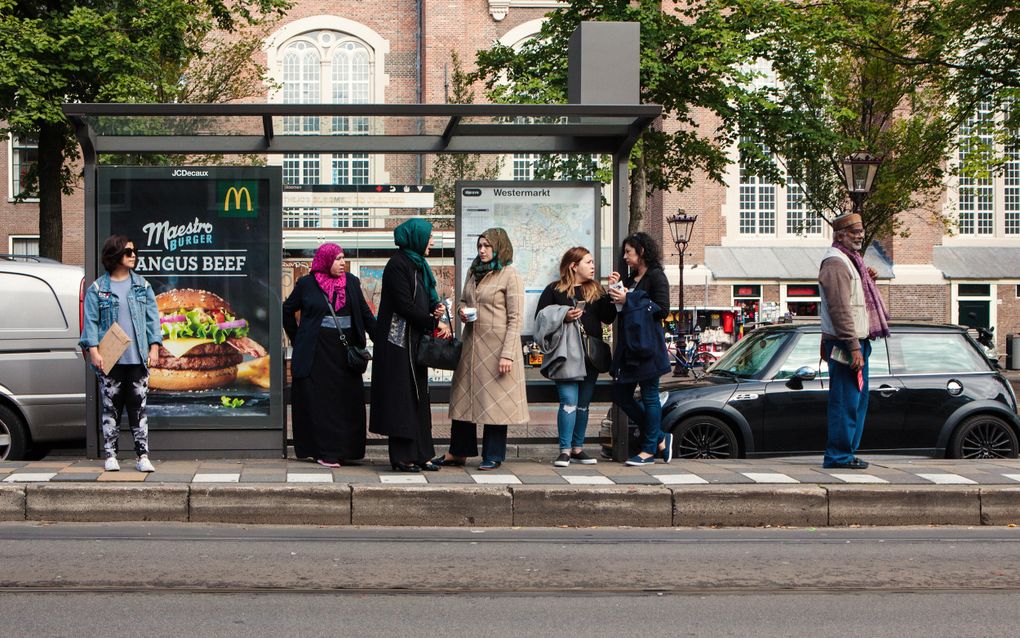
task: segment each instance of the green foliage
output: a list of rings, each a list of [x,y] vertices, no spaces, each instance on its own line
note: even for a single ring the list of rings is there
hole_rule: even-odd
[[[68,164],[79,157],[72,129],[59,108],[63,102],[99,102],[226,101],[253,94],[262,72],[250,61],[260,27],[289,8],[290,0],[0,0],[0,118],[2,135],[39,136],[40,221],[42,253],[60,258],[60,234],[46,231],[60,226],[60,191],[67,192],[74,180]]]
[[[456,196],[456,182],[462,180],[492,180],[497,178],[501,169],[501,161],[497,159],[489,159],[477,154],[443,154],[436,157],[429,172],[429,182],[435,186],[435,203],[428,217],[437,229],[452,229],[455,212]],[[472,104],[475,98],[469,75],[464,72],[461,61],[455,51],[451,51],[451,59],[452,75],[446,103],[459,104]]]
[[[575,28],[583,21],[632,21],[641,25],[640,101],[663,105],[663,119],[679,125],[677,130],[663,131],[659,126],[645,132],[632,153],[632,183],[638,188],[683,190],[701,173],[721,183],[728,163],[727,151],[737,140],[735,103],[739,100],[743,75],[739,67],[750,51],[745,35],[733,26],[722,8],[707,0],[690,0],[664,10],[661,1],[577,0],[549,14],[538,36],[517,50],[499,44],[478,54],[476,78],[482,80],[492,101],[500,102],[541,103],[565,103],[567,90],[567,43]],[[563,159],[558,156],[545,158],[542,172],[552,174],[590,177],[593,173],[608,182],[608,168],[605,161],[593,165],[594,159]],[[632,197],[631,221],[640,220],[643,197]]]
[[[974,111],[977,97],[956,90],[957,75],[946,66],[910,64],[903,61],[923,38],[903,7],[910,4],[895,0],[843,0],[839,2],[791,3],[784,0],[722,0],[732,11],[732,22],[751,36],[754,58],[770,61],[778,83],[747,92],[740,106],[741,157],[760,166],[772,159],[772,167],[758,173],[779,183],[787,173],[805,188],[813,208],[828,218],[848,207],[840,170],[841,160],[855,151],[864,150],[882,161],[872,192],[862,210],[868,241],[904,230],[897,214],[914,209],[925,210],[936,223],[947,223],[941,212],[940,197],[945,181],[945,160],[956,142],[958,126]]]

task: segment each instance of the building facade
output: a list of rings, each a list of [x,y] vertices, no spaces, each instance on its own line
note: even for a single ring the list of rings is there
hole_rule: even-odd
[[[284,103],[443,103],[450,92],[452,52],[470,69],[476,52],[498,41],[513,47],[536,35],[544,14],[561,3],[550,0],[397,0],[386,2],[299,0],[267,37],[262,55],[277,90],[266,90],[265,101]],[[658,193],[649,198],[643,227],[662,241],[674,297],[678,301],[679,263],[664,219],[680,209],[699,216],[685,259],[685,305],[690,308],[743,308],[749,314],[817,314],[818,296],[816,277],[819,257],[832,240],[828,226],[812,218],[796,184],[774,185],[743,171],[735,154],[724,186],[703,178],[683,192]],[[1002,176],[947,184],[942,209],[959,222],[950,234],[934,227],[922,211],[902,215],[909,236],[884,239],[869,250],[868,261],[879,271],[881,288],[895,318],[955,322],[994,327],[1000,352],[1005,353],[1005,335],[1020,332],[1020,153],[1014,152]],[[351,259],[351,268],[371,287],[392,248],[391,227],[421,209],[407,207],[309,206],[293,195],[284,195],[285,285],[304,272],[313,249],[324,241],[339,241]],[[311,185],[428,184],[431,156],[359,154],[296,154],[268,157],[269,163],[282,166],[285,184],[294,192]],[[0,167],[4,172],[0,202],[0,253],[31,254],[38,250],[37,201],[15,202],[24,172],[34,160],[34,141],[13,139],[0,143]],[[281,128],[288,133],[357,135],[380,125],[371,118],[331,118],[285,117]],[[83,263],[82,191],[64,198],[64,261]],[[453,232],[439,232],[437,269],[448,293],[452,292]],[[527,180],[534,176],[535,155],[503,157],[501,178]],[[387,131],[415,124],[389,121]],[[608,245],[610,224],[605,222],[602,241]]]

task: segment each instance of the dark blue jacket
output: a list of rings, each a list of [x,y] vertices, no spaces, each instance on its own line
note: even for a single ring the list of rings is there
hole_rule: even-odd
[[[330,314],[323,291],[319,286],[313,274],[308,274],[299,279],[290,295],[283,303],[283,327],[294,348],[291,362],[292,378],[304,378],[310,376],[314,358],[319,328],[324,318]],[[375,334],[376,320],[363,297],[359,278],[349,273],[346,276],[346,305],[350,310],[353,334],[352,344],[362,347],[366,347],[366,330],[369,335]],[[299,326],[295,316],[296,311],[301,311],[301,321]]]
[[[636,289],[628,293],[622,309],[619,314],[621,323],[620,338],[615,350],[611,372],[617,382],[635,382],[660,376],[670,370],[670,363],[659,318],[662,310],[649,296],[644,290]]]

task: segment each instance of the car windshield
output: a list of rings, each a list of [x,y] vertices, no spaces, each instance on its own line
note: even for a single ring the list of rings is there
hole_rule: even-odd
[[[736,376],[749,378],[758,376],[761,371],[773,358],[776,353],[790,337],[790,332],[762,331],[756,331],[741,340],[710,368],[710,373],[729,373]]]

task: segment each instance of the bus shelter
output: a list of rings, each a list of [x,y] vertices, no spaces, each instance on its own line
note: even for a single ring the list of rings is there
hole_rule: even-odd
[[[186,399],[171,403],[150,417],[150,429],[159,439],[159,449],[220,456],[275,456],[280,450],[281,430],[285,429],[280,302],[281,221],[279,208],[280,170],[238,166],[198,167],[184,165],[109,167],[121,157],[187,156],[188,164],[201,163],[201,157],[322,153],[411,154],[417,155],[455,153],[488,154],[541,153],[610,155],[613,168],[611,190],[613,247],[618,246],[629,229],[629,155],[638,137],[662,113],[659,105],[619,104],[516,105],[396,104],[64,104],[63,111],[76,128],[84,166],[85,271],[88,282],[100,274],[100,242],[125,219],[135,220],[143,209],[148,217],[137,222],[144,240],[138,255],[152,268],[192,268],[186,276],[169,276],[193,289],[198,276],[227,281],[250,308],[251,318],[225,317],[222,325],[247,325],[244,336],[266,351],[268,368],[242,373],[260,375],[260,390],[241,396],[224,393],[213,407],[188,409]],[[97,385],[89,381],[86,396],[87,451],[91,457],[99,454]],[[294,134],[306,118],[333,118],[339,129],[350,131],[349,121],[357,120],[357,134]],[[627,419],[614,418],[614,460],[627,458]],[[182,189],[183,180],[205,180],[203,188]],[[215,224],[192,212],[215,209]],[[199,193],[193,201],[180,199],[192,191]],[[271,267],[256,272],[256,265],[269,263]],[[556,401],[551,387],[547,399]],[[218,245],[224,235],[231,241]]]

